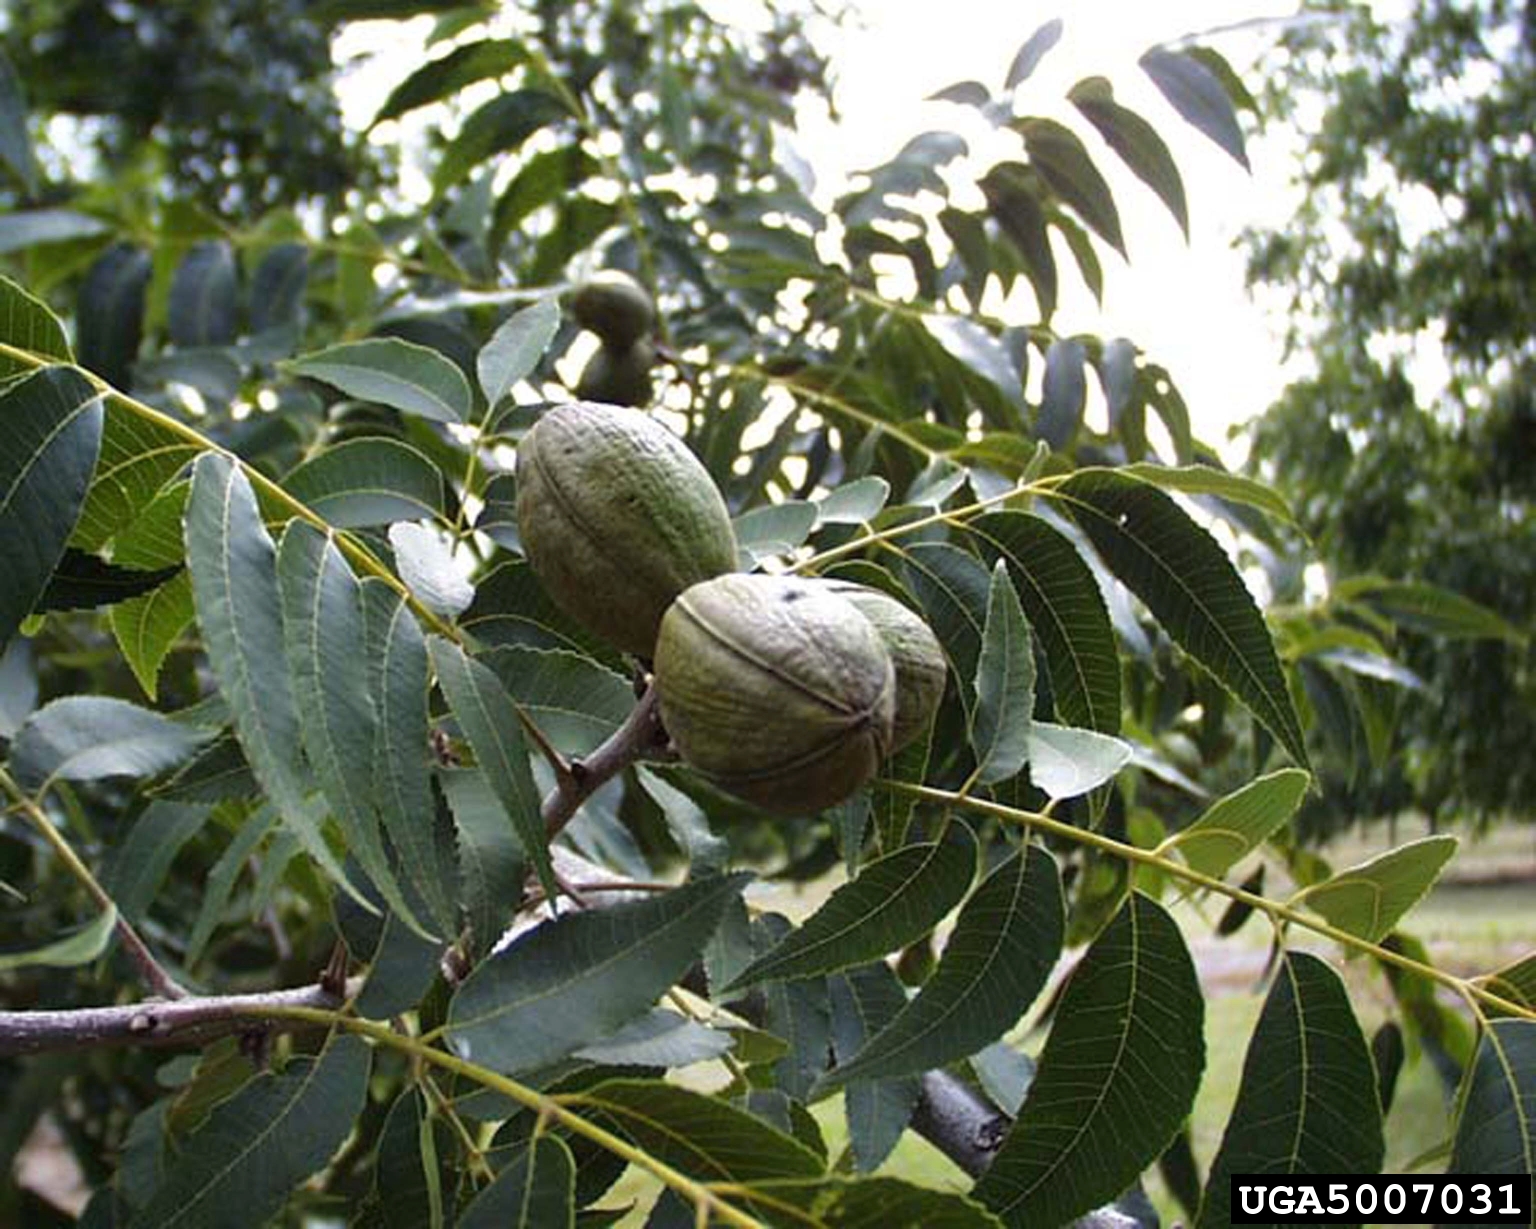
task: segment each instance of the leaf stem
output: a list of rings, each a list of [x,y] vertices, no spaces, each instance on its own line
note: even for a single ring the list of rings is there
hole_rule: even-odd
[[[116,903],[35,799],[27,794],[4,767],[0,767],[0,785],[14,801],[14,807],[45,840],[59,859],[102,911],[111,910],[116,914],[115,928],[119,939],[151,994],[169,1000],[186,998],[187,992],[158,961],[132,925],[117,908]]]
[[[358,569],[382,580],[400,594],[418,618],[434,632],[461,644],[462,638],[456,628],[420,602],[404,583],[352,534],[337,529],[274,481],[233,453],[223,448],[191,426],[124,393],[88,369],[0,342],[0,355],[39,369],[55,366],[69,366],[101,392],[138,417],[172,434],[201,451],[219,452],[229,457],[240,469],[258,493],[293,516],[333,535],[343,553]]]
[[[724,1223],[746,1229],[764,1229],[761,1222],[724,1201],[708,1184],[700,1183],[569,1108],[582,1102],[582,1094],[551,1096],[536,1091],[494,1071],[394,1031],[384,1024],[314,1007],[286,1006],[263,1011],[264,1018],[283,1018],[325,1027],[341,1028],[359,1034],[376,1044],[392,1048],[423,1064],[435,1066],[490,1089],[589,1140],[626,1161],[644,1169],[697,1206],[706,1207]]]
[[[1244,904],[1271,917],[1302,928],[1437,983],[1465,998],[1474,997],[1490,1008],[1527,1020],[1536,1021],[1536,1011],[1516,1004],[1468,980],[1408,957],[1309,915],[1286,903],[1275,901],[1196,870],[1152,850],[1144,850],[1038,812],[1027,811],[941,789],[891,780],[880,780],[881,787],[932,802],[965,807],[1083,845],[1128,862],[1153,867],[1169,875]]]

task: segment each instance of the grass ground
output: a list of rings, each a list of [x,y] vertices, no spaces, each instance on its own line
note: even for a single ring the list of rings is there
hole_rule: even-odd
[[[1465,841],[1444,880],[1409,914],[1404,927],[1425,943],[1436,965],[1463,976],[1487,972],[1536,949],[1536,832],[1529,827],[1504,827],[1480,839]],[[1185,902],[1175,907],[1207,989],[1206,1072],[1191,1118],[1194,1151],[1203,1169],[1214,1157],[1237,1092],[1244,1056],[1261,1006],[1268,931],[1257,918],[1230,940],[1215,939],[1210,924],[1221,910]],[[1450,1122],[1449,1096],[1427,1059],[1410,1057],[1401,1076],[1386,1127],[1388,1146],[1384,1173],[1406,1173],[1411,1163],[1447,1142]],[[970,1183],[952,1162],[909,1131],[881,1171],[925,1185],[964,1191]],[[1359,1019],[1368,1036],[1391,1014],[1390,997],[1382,977],[1363,960],[1347,960],[1322,942],[1314,947],[1345,976]],[[754,903],[800,918],[812,911],[841,880],[830,876],[825,882],[798,889],[775,886],[753,891]],[[1362,833],[1351,834],[1323,852],[1337,868],[1353,865],[1391,847],[1384,824]],[[621,1223],[624,1229],[642,1226],[656,1187],[645,1176],[630,1174],[603,1203],[611,1207],[637,1200],[635,1211]],[[813,1107],[834,1157],[847,1141],[840,1098]],[[1168,1225],[1178,1224],[1183,1215],[1154,1174],[1149,1188]],[[1395,834],[1398,844],[1424,834],[1423,826],[1404,823]],[[1024,1037],[1024,1048],[1038,1050],[1040,1037]]]

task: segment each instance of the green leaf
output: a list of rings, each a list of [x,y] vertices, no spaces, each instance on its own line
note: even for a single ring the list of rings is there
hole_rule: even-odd
[[[1034,704],[1035,667],[1030,629],[1004,563],[1000,559],[992,572],[985,625],[975,679],[977,702],[969,736],[977,758],[976,780],[986,785],[1016,776],[1028,759],[1028,740]]]
[[[71,694],[55,700],[30,715],[17,732],[11,746],[10,769],[20,785],[39,793],[55,779],[84,781],[115,777],[149,777],[179,764],[212,736],[211,731],[201,730],[116,698]]]
[[[42,595],[78,520],[98,457],[104,413],[99,395],[78,371],[52,366],[19,380],[0,393],[0,577],[0,652]]]
[[[187,944],[184,962],[189,969],[196,963],[219,924],[223,921],[236,880],[247,869],[250,857],[275,825],[278,817],[274,808],[264,805],[245,818],[201,884],[201,902]]]
[[[614,1066],[674,1068],[719,1058],[732,1049],[731,1033],[710,1027],[668,1010],[656,1008],[621,1027],[611,1034],[576,1051],[576,1057],[595,1063]]]
[[[1164,489],[1191,495],[1209,495],[1227,501],[1250,506],[1283,523],[1295,524],[1294,516],[1287,501],[1270,486],[1250,478],[1205,465],[1196,465],[1172,467],[1140,462],[1122,467],[1119,472],[1138,478]]]
[[[376,716],[372,767],[376,802],[381,821],[403,873],[441,934],[450,934],[456,924],[458,887],[456,868],[434,838],[435,805],[431,789],[428,709],[429,667],[425,638],[401,595],[378,577],[363,580],[361,594],[366,636],[365,660],[369,663],[368,686]],[[512,883],[520,883],[520,870]]]
[[[916,543],[908,548],[901,568],[907,587],[917,598],[958,679],[973,680],[978,666],[990,591],[988,571],[971,554],[946,543]]]
[[[817,524],[817,506],[807,501],[789,500],[753,509],[735,518],[732,524],[743,570],[750,570],[764,560],[790,553],[804,543]]]
[[[370,690],[370,668],[359,584],[331,536],[300,520],[289,523],[277,551],[276,569],[280,592],[287,664],[304,750],[333,816],[341,827],[348,848],[391,910],[418,931],[423,928],[403,896],[385,848],[374,798],[375,713]]]
[[[500,253],[508,235],[536,210],[573,191],[587,179],[601,170],[601,162],[576,143],[529,156],[496,202],[487,238],[487,251]]]
[[[788,1204],[804,1210],[814,1224],[834,1229],[970,1229],[1001,1229],[1001,1221],[964,1194],[921,1187],[892,1176],[854,1178],[832,1175],[813,1182],[756,1182],[750,1190],[761,1198],[748,1203],[759,1216],[770,1217]],[[798,1215],[777,1222],[794,1225],[808,1223]]]
[[[1536,1171],[1536,1022],[1525,1020],[1494,1020],[1488,1024],[1468,1072],[1460,1097],[1456,1131],[1449,1171],[1453,1174],[1511,1174],[1526,1180]]]
[[[73,356],[63,324],[45,304],[9,278],[0,275],[0,342],[45,358],[57,359],[65,363],[73,362]],[[31,370],[30,364],[0,355],[0,380]],[[4,61],[0,56],[0,79],[3,79]],[[0,94],[3,94],[3,80],[0,80]]]
[[[1247,170],[1249,163],[1233,105],[1220,79],[1191,53],[1156,47],[1146,52],[1139,61],[1140,65],[1168,101],[1185,120],[1209,138]]]
[[[495,568],[478,583],[475,600],[459,621],[461,629],[481,644],[488,646],[526,645],[539,648],[562,648],[586,652],[600,657],[604,655],[595,641],[572,629],[569,622],[552,603],[525,560],[510,560]]]
[[[502,805],[481,770],[458,770],[441,771],[439,780],[455,826],[462,887],[462,901],[476,951],[483,953],[490,949],[522,902],[527,858]]]
[[[159,676],[165,660],[180,635],[192,623],[195,613],[190,576],[183,570],[148,594],[119,603],[111,608],[109,618],[115,640],[143,690],[150,699],[157,698]]]
[[[467,117],[458,134],[442,152],[433,177],[433,192],[439,197],[450,187],[467,177],[475,168],[495,155],[516,151],[534,133],[569,114],[565,104],[551,92],[537,88],[519,88],[499,94]]]
[[[457,1159],[451,1129],[442,1116],[428,1113],[426,1097],[420,1088],[407,1087],[391,1106],[380,1131],[374,1166],[374,1195],[383,1214],[381,1229],[443,1229],[444,1156]],[[354,1224],[379,1224],[360,1216]]]
[[[238,284],[234,255],[227,241],[220,239],[200,242],[191,247],[177,268],[171,284],[168,311],[168,328],[172,342],[180,348],[228,345],[235,340],[238,323]]]
[[[834,1054],[839,1065],[848,1062],[906,1006],[907,1000],[899,979],[883,960],[830,977],[828,984]],[[844,1092],[850,1144],[856,1172],[870,1173],[883,1163],[906,1129],[922,1089],[916,1076],[854,1081]]]
[[[1338,928],[1373,942],[1383,939],[1433,885],[1460,842],[1454,836],[1438,835],[1415,840],[1332,877],[1297,894],[1292,903],[1301,903]]]
[[[455,554],[455,545],[446,530],[409,521],[399,521],[389,527],[388,538],[394,553],[396,570],[406,587],[423,606],[434,613],[452,619],[465,610],[473,603],[475,591],[467,576],[467,567]]]
[[[28,112],[23,85],[8,57],[0,53],[0,162],[9,168],[28,195],[35,194],[38,185],[37,169],[27,125]]]
[[[1081,425],[1086,400],[1085,348],[1081,342],[1070,338],[1056,338],[1047,349],[1041,403],[1035,419],[1034,434],[1057,452],[1068,451]]]
[[[63,208],[47,208],[31,210],[13,210],[0,217],[0,255],[45,244],[68,242],[101,234],[108,229],[106,223],[90,215]]]
[[[495,673],[511,698],[556,749],[569,756],[585,756],[619,728],[636,705],[632,682],[581,654],[565,650],[540,650],[519,646],[493,649],[480,659]]]
[[[1339,582],[1333,589],[1340,599],[1361,600],[1385,614],[1401,625],[1431,635],[1448,638],[1493,638],[1522,643],[1527,637],[1489,609],[1453,591],[1423,582],[1393,582],[1374,577],[1358,577]]]
[[[516,482],[514,473],[507,471],[495,475],[485,487],[482,493],[483,506],[474,523],[476,532],[485,534],[492,541],[508,551],[521,555],[523,550],[516,512]]]
[[[696,881],[654,897],[599,910],[566,914],[539,926],[480,964],[457,989],[448,1012],[449,1041],[455,1052],[467,1060],[511,1073],[543,1067],[608,1034],[642,1013],[687,971],[720,921],[725,904],[742,890],[750,876],[737,875]]]
[[[280,1074],[259,1075],[211,1113],[203,1126],[187,1140],[151,1199],[129,1222],[129,1229],[256,1229],[280,1212],[293,1188],[323,1166],[346,1138],[363,1108],[369,1068],[369,1047],[357,1036],[335,1036],[316,1059],[293,1059]]]
[[[874,519],[884,507],[890,496],[890,485],[885,479],[875,476],[866,476],[834,488],[816,501],[819,524],[866,524]]]
[[[424,64],[393,89],[373,120],[371,126],[399,116],[419,107],[448,98],[474,82],[507,74],[527,61],[528,53],[522,41],[510,39],[487,40],[456,47],[445,55]]]
[[[1090,730],[1067,727],[1040,721],[1033,721],[1028,732],[1028,762],[1031,783],[1053,799],[1074,798],[1090,792],[1113,778],[1132,757],[1132,747],[1119,739]]]
[[[1105,470],[1080,470],[1053,492],[1087,534],[1112,571],[1139,597],[1175,641],[1253,712],[1303,768],[1308,764],[1301,727],[1267,627],[1246,585],[1221,547],[1168,496],[1142,480]]]
[[[19,952],[0,951],[0,973],[28,967],[75,967],[92,962],[105,952],[115,931],[119,916],[116,906],[110,906],[84,928],[64,938],[32,950]]]
[[[1060,18],[1052,18],[1036,29],[1020,47],[1011,64],[1005,82],[1005,90],[1013,90],[1030,76],[1043,58],[1059,41],[1063,34],[1064,24]]]
[[[319,809],[307,799],[308,781],[303,759],[299,719],[287,670],[276,667],[287,660],[274,546],[265,529],[250,484],[236,462],[224,453],[205,453],[195,463],[185,525],[188,566],[209,668],[231,713],[236,733],[253,774],[288,826],[327,873],[361,901],[321,832]]]
[[[971,1055],[1012,1028],[1035,1001],[1061,951],[1065,925],[1062,887],[1054,859],[1043,850],[1033,846],[1006,859],[988,875],[963,907],[937,967],[914,999],[851,1060],[836,1067],[822,1083],[827,1087],[930,1070]]]
[[[1093,162],[1081,140],[1068,128],[1054,120],[1033,117],[1017,121],[1012,125],[1023,137],[1030,163],[1063,201],[1067,203],[1092,230],[1124,256],[1126,252],[1117,208],[1109,186]]]
[[[1040,517],[1017,511],[988,513],[967,526],[988,559],[1006,558],[1011,576],[1032,631],[1043,647],[1057,712],[1065,723],[1115,735],[1120,730],[1121,706],[1120,665],[1111,624],[1098,583],[1082,557],[1069,540]]]
[[[603,1121],[650,1155],[696,1180],[746,1183],[785,1178],[807,1178],[821,1175],[824,1163],[813,1151],[757,1118],[714,1097],[657,1081],[637,1080],[608,1080],[566,1100],[581,1113],[597,1112]]]
[[[1192,961],[1176,923],[1152,900],[1134,892],[1087,952],[1067,984],[1023,1107],[974,1195],[1010,1226],[1060,1224],[1118,1197],[1159,1156],[1189,1114],[1204,1066],[1203,999]]]
[[[290,372],[329,384],[351,397],[388,406],[406,414],[444,423],[464,422],[470,417],[472,398],[470,387],[459,367],[436,350],[397,338],[380,338],[338,344],[293,360],[285,365]]]
[[[1536,1010],[1536,951],[1485,976],[1487,988],[1497,994],[1517,1004],[1523,1004]]]
[[[143,335],[146,297],[154,263],[146,252],[128,243],[115,243],[90,266],[78,292],[76,315],[76,349],[79,361],[115,387],[128,389]]]
[[[980,182],[990,213],[1016,249],[1038,301],[1042,322],[1048,322],[1057,307],[1058,273],[1041,203],[1046,188],[1036,172],[1016,162],[991,168]]]
[[[1289,767],[1261,777],[1212,804],[1196,821],[1164,841],[1159,854],[1176,849],[1191,868],[1217,879],[1290,820],[1301,803],[1310,782],[1309,773]]]
[[[456,1221],[458,1229],[568,1229],[575,1225],[575,1162],[568,1146],[559,1138],[547,1134],[537,1136],[499,1173],[494,1181],[473,1199]]]
[[[1336,973],[1314,955],[1291,951],[1281,963],[1247,1051],[1237,1097],[1219,1151],[1211,1167],[1198,1222],[1199,1229],[1230,1226],[1232,1175],[1374,1175],[1380,1171],[1384,1148],[1375,1069],[1367,1041],[1353,1013],[1345,987]]]
[[[1187,240],[1189,232],[1188,213],[1184,187],[1176,164],[1166,144],[1153,126],[1135,112],[1119,104],[1114,98],[1111,83],[1098,76],[1082,80],[1072,87],[1068,97],[1131,171],[1159,197],[1178,223]]]
[[[96,555],[67,546],[34,610],[35,614],[57,611],[93,610],[113,605],[153,590],[177,572],[179,568],[165,568],[150,572],[111,563]]]
[[[122,916],[136,924],[153,902],[175,858],[183,846],[204,827],[211,813],[208,805],[188,805],[158,798],[142,811],[114,851],[109,873],[103,879]]]
[[[812,1100],[814,1087],[829,1066],[831,1045],[831,1014],[826,978],[817,978],[789,982],[777,980],[766,983],[762,991],[765,1007],[763,1022],[765,1030],[788,1043],[788,1052],[772,1064],[771,1073],[776,1092],[804,1104]],[[761,951],[766,944],[781,940],[788,931],[789,923],[780,915],[771,915],[754,926],[754,951]]]
[[[541,802],[533,777],[516,707],[494,674],[485,664],[468,658],[458,646],[440,637],[431,637],[427,645],[434,672],[487,781],[512,825],[525,856],[532,859],[547,899],[554,901],[559,894],[540,810]]]
[[[949,356],[997,388],[1009,403],[1020,407],[1023,403],[1023,377],[1017,365],[1001,341],[982,325],[968,317],[946,313],[924,315],[921,320],[924,327]]]
[[[559,305],[554,296],[546,296],[512,315],[501,324],[477,356],[477,375],[488,406],[494,408],[508,395],[514,385],[531,374],[553,340],[561,319]]]
[[[443,474],[425,455],[401,441],[379,437],[365,437],[341,442],[318,453],[291,471],[282,481],[283,488],[334,528],[349,529],[443,516],[445,505]]]
[[[124,565],[151,568],[177,563],[183,558],[181,525],[185,504],[169,502],[186,499],[184,484],[166,487],[201,450],[172,428],[145,418],[121,399],[108,397],[99,456],[92,484],[71,541],[79,550],[100,551],[109,541],[114,542],[113,558]],[[151,550],[154,543],[162,543],[165,550]],[[121,538],[124,549],[115,548]]]
[[[930,932],[964,896],[976,871],[976,844],[965,824],[953,825],[959,839],[907,846],[867,864],[856,878],[836,889],[809,918],[766,955],[754,961],[726,988],[732,991],[763,980],[809,977],[865,964],[907,945]]]

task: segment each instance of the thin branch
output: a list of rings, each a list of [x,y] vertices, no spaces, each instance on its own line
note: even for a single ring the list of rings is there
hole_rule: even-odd
[[[353,978],[340,996],[318,985],[288,990],[243,995],[185,996],[175,1000],[78,1009],[0,1012],[0,1057],[85,1049],[103,1046],[138,1046],[155,1047],[200,1045],[225,1036],[280,1027],[290,1030],[306,1023],[284,1013],[293,1008],[335,1009],[361,988],[362,978]]]
[[[102,911],[113,910],[117,918],[115,928],[119,940],[151,994],[169,1000],[183,999],[187,992],[158,961],[132,925],[117,909],[114,901],[34,798],[28,795],[4,768],[0,766],[0,785],[14,800],[14,807],[46,841],[60,860]]]
[[[1272,919],[1282,920],[1435,982],[1463,997],[1470,995],[1498,1011],[1536,1022],[1536,1011],[1502,997],[1476,983],[1408,957],[1310,915],[1289,904],[1273,900],[1198,871],[1153,850],[1142,849],[1040,813],[1027,811],[937,788],[883,779],[879,786],[932,802],[964,807],[1045,832],[1080,845],[1086,845],[1127,862],[1154,867],[1167,874],[1254,908]]]
[[[622,725],[589,756],[570,763],[568,776],[559,781],[543,801],[541,815],[548,837],[552,839],[570,822],[584,801],[608,781],[642,758],[663,756],[668,744],[660,718],[657,694],[653,682],[647,688]]]

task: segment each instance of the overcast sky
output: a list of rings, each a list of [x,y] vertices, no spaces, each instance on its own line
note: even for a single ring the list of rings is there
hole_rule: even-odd
[[[1270,142],[1251,147],[1252,176],[1175,114],[1135,65],[1137,57],[1154,43],[1224,27],[1240,27],[1203,39],[1230,57],[1241,74],[1273,26],[1243,27],[1246,22],[1285,18],[1296,10],[1287,0],[1064,0],[1054,5],[1007,3],[995,0],[867,0],[865,23],[840,35],[835,56],[840,117],[836,129],[811,121],[802,138],[814,161],[829,173],[877,164],[918,131],[952,122],[953,109],[921,99],[955,80],[975,78],[998,90],[1017,48],[1042,21],[1061,15],[1065,35],[1022,89],[1018,106],[1027,113],[1074,117],[1065,92],[1081,77],[1100,74],[1111,79],[1118,100],[1140,111],[1167,139],[1184,177],[1192,228],[1188,244],[1161,202],[1104,151],[1101,163],[1117,194],[1130,262],[1104,249],[1105,301],[1102,310],[1064,265],[1061,308],[1054,323],[1060,331],[1126,335],[1170,370],[1188,401],[1199,435],[1221,445],[1229,427],[1265,409],[1285,383],[1274,328],[1243,291],[1243,260],[1231,243],[1246,224],[1282,222],[1289,213],[1282,152]],[[1089,131],[1078,117],[1075,130]]]

